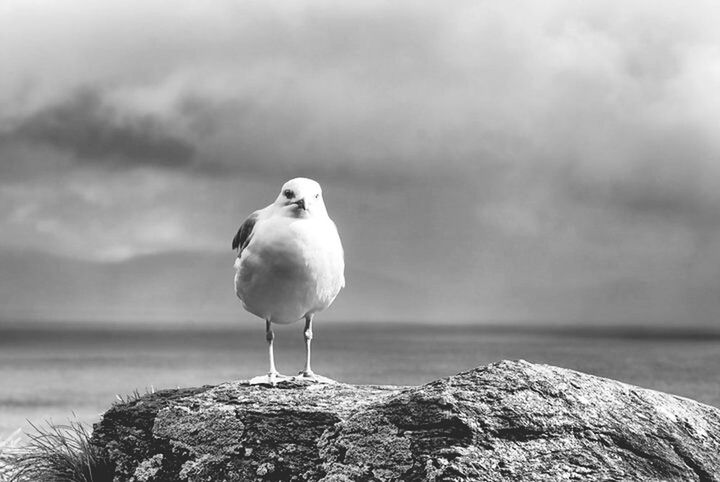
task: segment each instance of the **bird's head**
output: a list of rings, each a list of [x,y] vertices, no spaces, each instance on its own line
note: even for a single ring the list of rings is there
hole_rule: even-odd
[[[278,197],[275,202],[277,206],[288,211],[288,214],[297,217],[306,217],[327,216],[327,213],[322,196],[322,190],[320,186],[316,181],[306,178],[295,178],[285,183],[282,188]]]

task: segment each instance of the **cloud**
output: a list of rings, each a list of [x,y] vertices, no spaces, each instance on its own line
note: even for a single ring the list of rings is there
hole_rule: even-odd
[[[132,115],[124,113],[103,101],[101,94],[95,90],[86,88],[73,91],[67,98],[56,104],[45,107],[29,115],[1,134],[0,139],[10,142],[47,146],[73,154],[79,163],[106,165],[112,167],[143,165],[153,165],[167,167],[187,166],[192,162],[195,152],[194,146],[178,136],[168,132],[166,123],[151,115]]]

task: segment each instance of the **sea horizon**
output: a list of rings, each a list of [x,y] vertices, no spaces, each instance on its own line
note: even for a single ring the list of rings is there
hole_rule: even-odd
[[[428,320],[393,320],[343,321],[320,319],[315,325],[337,329],[356,329],[360,326],[365,327],[378,327],[382,330],[418,327],[443,331],[466,330],[477,332],[516,334],[550,334],[558,336],[598,337],[611,338],[701,340],[716,339],[720,340],[720,326],[715,326],[705,323],[682,325],[647,323],[609,323],[600,321],[592,323],[577,323],[566,321],[549,321],[545,322],[531,321],[478,321],[468,320],[435,322]],[[4,335],[26,333],[58,332],[63,333],[68,332],[77,335],[81,333],[116,332],[164,332],[168,333],[227,332],[264,330],[264,324],[260,319],[250,323],[245,320],[236,322],[204,322],[191,320],[174,322],[150,320],[106,320],[102,321],[61,319],[0,318],[0,343],[2,343]],[[274,329],[291,329],[300,325],[300,321],[289,325],[273,325]]]

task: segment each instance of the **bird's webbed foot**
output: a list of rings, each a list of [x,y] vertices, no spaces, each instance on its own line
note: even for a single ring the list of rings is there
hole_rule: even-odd
[[[293,378],[279,373],[275,371],[276,372],[270,372],[265,375],[253,377],[249,382],[250,385],[267,385],[274,386],[280,382]]]
[[[301,380],[308,381],[316,383],[329,384],[334,384],[338,383],[338,382],[330,378],[315,374],[312,370],[304,370],[299,372],[297,376],[293,377],[296,380]]]

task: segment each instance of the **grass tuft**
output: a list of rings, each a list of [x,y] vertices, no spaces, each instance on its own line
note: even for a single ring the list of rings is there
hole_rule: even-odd
[[[17,430],[4,440],[0,437],[0,482],[104,482],[113,480],[112,465],[104,456],[99,448],[90,443],[91,432],[80,422],[70,421],[66,424],[56,424],[50,421],[44,426],[37,426],[28,421],[35,433],[27,434],[28,443],[21,443],[21,429]],[[153,385],[142,394],[138,389],[125,396],[116,395],[117,403],[126,404],[137,400],[146,395],[155,393],[155,389]]]
[[[115,404],[127,404],[138,400],[146,395],[154,394],[156,391],[153,385],[149,388],[151,389],[145,388],[145,394],[141,393],[137,388],[130,394],[123,396],[119,394],[115,394],[116,400]]]
[[[16,443],[12,448],[4,451],[0,449],[0,480],[11,482],[102,482],[112,480],[112,468],[99,449],[90,443],[90,433],[81,423],[71,421],[67,424],[55,424],[47,421],[47,426],[40,427],[30,424],[36,432],[28,435],[29,440],[27,444],[20,446]]]

